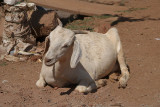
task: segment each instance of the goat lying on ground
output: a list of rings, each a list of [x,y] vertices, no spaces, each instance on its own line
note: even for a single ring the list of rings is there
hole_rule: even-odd
[[[75,89],[76,90],[80,92],[89,92],[93,90],[103,86],[105,82],[102,78],[104,77],[114,70],[115,70],[116,65],[116,61],[118,60],[120,67],[122,76],[121,77],[119,81],[121,87],[126,87],[126,84],[129,78],[129,74],[128,69],[126,65],[123,53],[121,42],[116,28],[111,28],[106,34],[102,34],[94,32],[89,32],[82,34],[77,34],[70,30],[62,27],[61,26],[57,26],[50,34],[46,39],[45,44],[45,53],[46,51],[43,61],[40,77],[36,84],[39,87],[43,87],[47,84],[52,86],[55,87],[63,87],[70,84],[78,84]]]

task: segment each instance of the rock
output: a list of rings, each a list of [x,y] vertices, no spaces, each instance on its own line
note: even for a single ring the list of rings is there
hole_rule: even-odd
[[[160,40],[160,38],[155,38],[155,40]]]
[[[72,13],[59,10],[56,11],[56,12],[58,15],[60,19],[71,19],[71,18],[75,19],[79,16],[76,14]]]
[[[56,13],[52,11],[53,12],[50,12],[46,14],[44,14],[40,20],[39,24],[40,23],[42,25],[43,25],[40,30],[40,33],[43,35],[47,35],[48,36],[51,31],[58,25],[57,17],[58,19],[58,17]]]
[[[23,62],[28,60],[28,57],[21,57],[20,56],[19,61],[22,61]]]
[[[2,42],[4,43],[5,41],[20,40],[24,42],[31,43],[35,45],[35,39],[31,34],[31,30],[30,25],[29,27],[30,22],[29,20],[31,15],[35,9],[35,5],[34,3],[30,3],[22,2],[24,3],[19,3],[13,6],[5,5],[3,6],[5,11],[5,18],[3,34]]]
[[[24,56],[19,57],[21,58],[17,57],[16,57],[12,55],[5,55],[4,58],[5,60],[13,62],[18,62],[23,61],[23,62],[28,60],[28,57]]]
[[[3,80],[2,82],[3,84],[8,83],[8,80]]]
[[[64,25],[68,23],[69,22],[71,22],[78,18],[79,15],[72,13],[64,11],[59,10],[55,10],[59,18],[60,18]]]
[[[4,58],[5,59],[8,61],[10,61],[17,62],[21,60],[17,57],[10,55],[5,55]]]
[[[35,12],[34,11],[31,18],[31,22],[32,34],[36,35],[36,39],[37,38],[45,36],[48,36],[51,31],[58,25],[58,19],[57,21],[58,16],[55,11],[49,10],[49,11],[39,7],[38,8]]]
[[[0,46],[0,56],[5,54],[7,52],[6,48],[1,45]]]

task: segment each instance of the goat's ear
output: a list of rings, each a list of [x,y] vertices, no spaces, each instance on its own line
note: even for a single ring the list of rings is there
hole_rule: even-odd
[[[44,56],[46,52],[47,52],[49,47],[49,41],[50,43],[49,38],[49,37],[48,35],[45,39],[45,48],[43,53],[43,57]]]
[[[58,25],[62,27],[63,27],[63,25],[60,19],[58,18],[57,17]]]
[[[79,62],[82,55],[82,53],[79,42],[80,41],[76,40],[74,41],[73,52],[71,57],[70,64],[71,68],[75,68],[78,63]]]

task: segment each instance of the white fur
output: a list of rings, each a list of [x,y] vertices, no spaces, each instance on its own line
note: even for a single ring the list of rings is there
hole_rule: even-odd
[[[50,42],[47,42],[49,46],[47,49],[48,50],[45,55],[44,58],[40,75],[40,79],[37,81],[36,85],[39,87],[44,87],[46,83],[54,87],[62,87],[71,84],[78,84],[75,90],[77,90],[80,92],[89,92],[100,87],[104,86],[106,81],[100,78],[102,78],[106,76],[111,72],[112,72],[115,67],[115,66],[117,59],[120,65],[122,76],[120,79],[120,85],[121,87],[125,87],[129,78],[129,74],[128,69],[126,65],[123,53],[121,42],[116,28],[111,28],[106,34],[102,34],[94,32],[87,32],[87,34],[76,34],[72,31],[68,29],[66,29],[60,26],[57,27],[57,28],[50,33],[49,37],[48,37]]]

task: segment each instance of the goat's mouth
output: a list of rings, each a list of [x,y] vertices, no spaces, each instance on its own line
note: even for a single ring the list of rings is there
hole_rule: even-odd
[[[45,65],[47,66],[51,66],[55,64],[56,62],[56,60],[54,59],[45,59]]]

